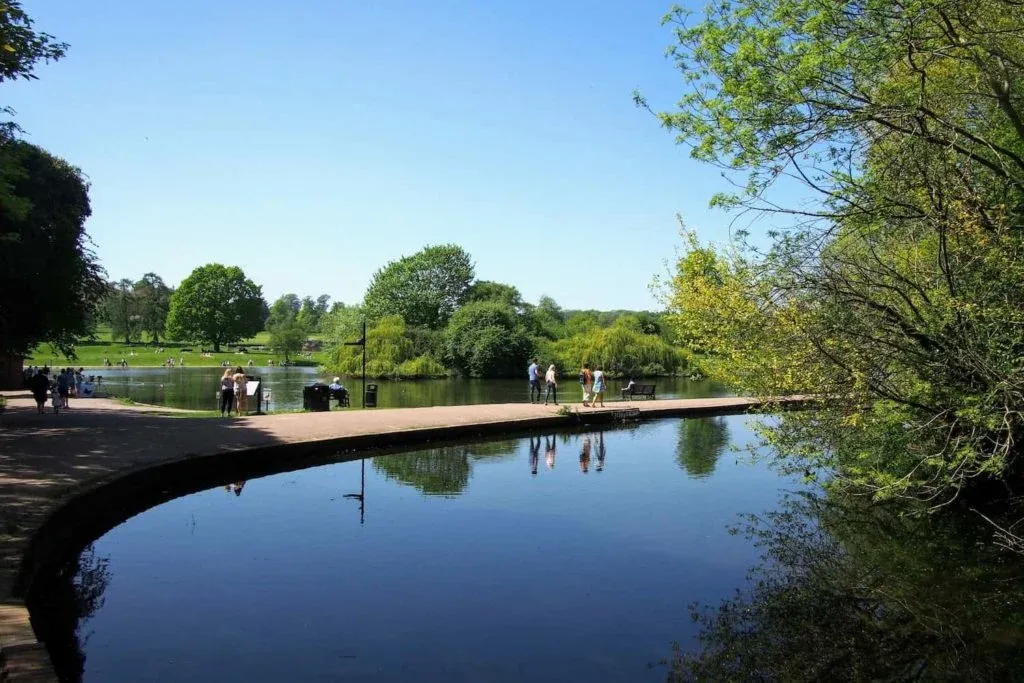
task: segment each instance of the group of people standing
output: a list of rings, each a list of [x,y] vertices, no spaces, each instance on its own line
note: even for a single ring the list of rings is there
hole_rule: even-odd
[[[44,414],[48,394],[52,402],[53,412],[58,414],[61,409],[70,408],[69,399],[73,397],[88,397],[93,395],[93,382],[83,374],[84,368],[75,369],[68,367],[52,373],[49,367],[40,368],[30,367],[26,372],[26,383],[37,405],[37,413]]]
[[[583,406],[588,407],[594,407],[600,401],[600,407],[604,407],[604,395],[606,384],[603,367],[599,366],[592,372],[588,363],[584,363],[579,374],[579,380],[583,393]],[[538,359],[534,356],[528,368],[528,374],[530,393],[530,403],[540,402],[541,396],[541,389],[540,368],[538,364]],[[544,405],[548,405],[549,399],[553,399],[554,404],[558,406],[557,395],[557,374],[555,365],[551,363],[544,376],[546,387],[544,394]]]
[[[240,365],[234,369],[229,368],[224,371],[220,383],[220,412],[222,416],[230,416],[233,408],[236,415],[240,415],[247,410],[246,377]]]

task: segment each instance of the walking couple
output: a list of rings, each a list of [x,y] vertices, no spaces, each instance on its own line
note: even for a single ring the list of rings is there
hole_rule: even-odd
[[[583,393],[583,406],[588,407],[595,407],[600,401],[600,407],[604,407],[603,399],[605,390],[605,379],[603,367],[599,366],[592,373],[588,363],[584,363],[579,374],[579,381],[582,387]]]
[[[530,390],[530,402],[534,403],[536,398],[536,402],[540,402],[541,394],[540,374],[540,369],[538,365],[538,359],[534,356],[528,369],[528,374]],[[552,398],[555,405],[558,405],[557,398],[557,382],[555,365],[551,364],[548,369],[545,375],[546,391],[544,395],[544,404],[547,405],[549,398]]]

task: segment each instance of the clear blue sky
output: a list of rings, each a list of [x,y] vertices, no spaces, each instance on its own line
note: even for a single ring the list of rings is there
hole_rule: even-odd
[[[711,194],[727,187],[715,169],[695,163],[650,116],[632,106],[631,92],[639,87],[655,107],[671,106],[682,92],[682,78],[663,54],[672,36],[659,22],[670,0],[622,0],[618,2],[423,2],[210,0],[92,0],[26,0],[23,5],[41,29],[71,44],[66,59],[38,69],[38,81],[3,86],[28,139],[81,167],[90,178],[93,215],[87,226],[110,278],[136,277],[153,270],[174,286],[197,265],[215,261],[242,266],[271,301],[282,293],[327,294],[348,304],[360,301],[374,269],[429,243],[458,242],[475,258],[477,277],[512,283],[531,301],[546,293],[568,308],[654,308],[648,284],[678,246],[677,212],[707,240],[724,240],[729,217],[706,207]]]

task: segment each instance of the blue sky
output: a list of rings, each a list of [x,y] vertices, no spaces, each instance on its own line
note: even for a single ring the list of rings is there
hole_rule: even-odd
[[[671,106],[682,92],[682,78],[663,54],[672,36],[658,21],[671,3],[663,0],[618,2],[470,2],[268,1],[24,0],[37,28],[71,44],[66,59],[38,69],[39,81],[5,85],[5,95],[30,140],[81,167],[90,178],[93,214],[87,227],[110,278],[134,278],[153,270],[175,285],[196,266],[214,261],[241,266],[271,301],[282,293],[325,294],[349,303],[360,301],[372,273],[384,263],[431,243],[458,242],[475,258],[477,277],[512,283],[531,301],[546,293],[568,308],[655,308],[648,284],[678,246],[677,212],[707,240],[722,241],[729,216],[706,208],[711,194],[727,187],[716,169],[695,163],[651,117],[633,106],[630,93],[638,87],[656,108]]]

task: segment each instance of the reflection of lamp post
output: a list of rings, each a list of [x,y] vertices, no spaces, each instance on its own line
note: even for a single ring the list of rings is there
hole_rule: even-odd
[[[364,524],[365,518],[365,458],[361,458],[361,486],[359,494],[344,494],[343,497],[346,498],[359,500],[360,504],[360,521],[361,525]]]
[[[362,337],[358,341],[352,342],[345,342],[344,345],[351,346],[362,346],[362,392],[361,407],[365,409],[366,385],[366,323],[364,318],[362,325]]]

